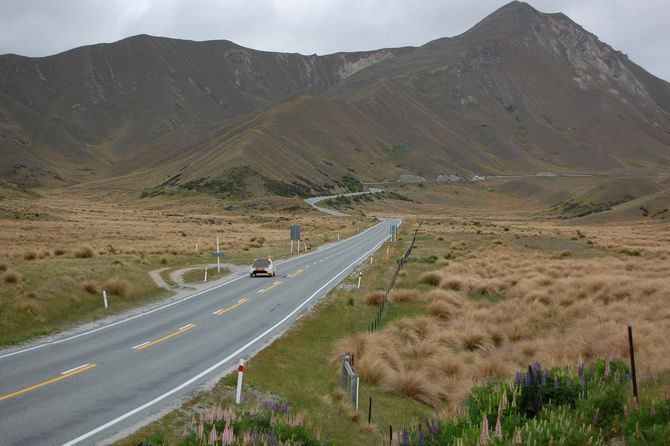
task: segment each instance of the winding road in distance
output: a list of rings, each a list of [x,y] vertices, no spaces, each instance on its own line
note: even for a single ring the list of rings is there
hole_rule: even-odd
[[[277,275],[272,278],[251,278],[246,274],[234,276],[216,286],[134,316],[84,332],[58,338],[17,350],[0,350],[0,446],[99,444],[178,404],[205,384],[235,368],[240,358],[248,357],[282,333],[303,313],[347,276],[389,238],[390,226],[401,222],[395,219],[383,219],[380,223],[353,237],[305,254],[277,263]]]

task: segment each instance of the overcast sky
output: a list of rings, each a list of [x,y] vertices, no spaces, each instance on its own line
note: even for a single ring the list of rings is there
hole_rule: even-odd
[[[114,41],[133,35],[142,34],[199,40],[226,39],[247,47],[263,50],[317,54],[423,44],[435,38],[458,35],[508,1],[488,0],[0,0],[0,54],[13,53],[29,56],[45,56],[83,45]],[[659,77],[670,81],[670,0],[530,0],[529,4],[544,12],[563,12],[607,43],[629,55],[632,60]]]

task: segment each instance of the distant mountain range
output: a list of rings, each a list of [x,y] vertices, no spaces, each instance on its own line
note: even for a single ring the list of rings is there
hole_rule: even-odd
[[[422,46],[316,56],[255,51],[227,41],[194,42],[141,35],[110,44],[87,46],[44,58],[0,55],[0,177],[25,185],[61,185],[96,181],[154,195],[189,189],[229,196],[256,194],[304,195],[357,188],[359,181],[393,180],[405,174],[434,179],[437,175],[510,174],[543,172],[572,173],[653,172],[670,169],[670,84],[648,73],[564,15],[541,13],[524,3],[513,2],[497,10],[460,36],[435,40]]]

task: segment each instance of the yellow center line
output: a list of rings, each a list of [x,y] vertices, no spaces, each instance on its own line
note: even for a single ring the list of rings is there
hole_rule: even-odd
[[[303,269],[299,269],[299,270],[287,276],[287,277],[292,278],[296,277],[297,276],[303,272],[305,271]]]
[[[173,337],[192,329],[198,326],[195,324],[190,324],[170,334],[156,340],[138,345],[132,348],[138,350],[142,350],[167,340]]]
[[[260,290],[259,289],[259,293],[264,293],[276,287],[282,283],[282,281],[276,281],[273,285],[267,288]]]
[[[87,364],[68,373],[64,374],[60,376],[26,388],[4,396],[0,396],[0,401],[2,401],[28,392],[34,390],[38,389],[45,386],[68,378],[77,374],[82,373],[86,371],[96,367],[96,364]]]
[[[231,306],[227,308],[218,310],[212,314],[221,315],[236,308],[249,301],[251,300],[248,298],[243,298],[245,299],[241,299],[238,303]]]

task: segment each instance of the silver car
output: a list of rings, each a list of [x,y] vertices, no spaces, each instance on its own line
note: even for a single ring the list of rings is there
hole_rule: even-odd
[[[250,267],[249,273],[251,278],[259,274],[264,274],[270,277],[275,276],[275,265],[273,261],[269,258],[258,258],[253,261]]]

